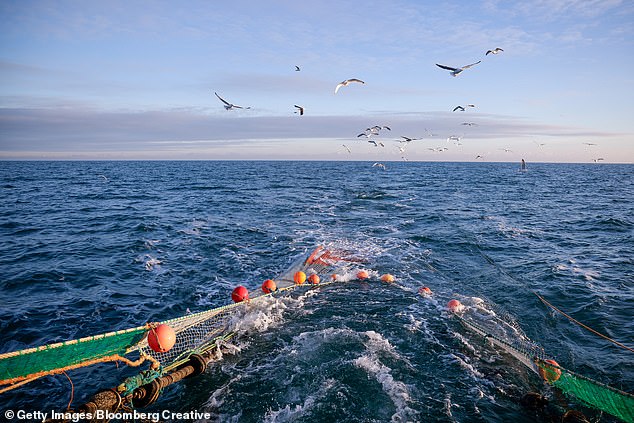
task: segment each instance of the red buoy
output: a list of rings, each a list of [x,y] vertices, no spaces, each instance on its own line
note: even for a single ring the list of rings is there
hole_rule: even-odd
[[[542,378],[546,381],[552,383],[556,381],[560,378],[561,374],[561,370],[555,367],[547,366],[543,369],[542,366],[538,366],[539,368],[539,372]],[[548,358],[545,362],[559,367],[559,365],[556,361]]]
[[[276,291],[276,284],[272,279],[268,279],[263,282],[262,287],[261,287],[263,292],[267,294]]]
[[[163,353],[168,351],[174,346],[176,339],[176,335],[173,329],[169,326],[165,324],[161,324],[157,326],[152,328],[151,328],[148,334],[147,340],[150,347],[153,351]]]
[[[231,296],[233,301],[236,303],[244,301],[249,299],[248,290],[243,286],[237,286],[233,291]]]
[[[418,293],[422,296],[430,296],[433,294],[430,288],[425,286],[426,287],[423,287],[419,288]]]
[[[295,284],[300,285],[302,285],[306,280],[306,275],[303,271],[299,271],[294,274],[294,280]]]
[[[312,274],[308,277],[308,281],[312,284],[314,285],[319,284],[320,280],[319,276],[316,274]]]
[[[393,283],[395,280],[394,276],[388,273],[381,276],[380,280],[387,283]]]
[[[340,277],[337,273],[331,275],[331,280],[334,281],[338,281]]]
[[[358,270],[357,276],[356,274],[358,280],[364,280],[368,278],[369,277],[369,273],[365,270],[360,270],[359,272]]]
[[[452,300],[451,300],[447,303],[447,307],[450,311],[455,313],[456,312],[460,311],[464,307],[461,303],[461,302],[455,299]]]

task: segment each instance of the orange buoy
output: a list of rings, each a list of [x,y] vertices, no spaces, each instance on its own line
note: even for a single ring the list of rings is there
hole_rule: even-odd
[[[241,302],[249,299],[248,290],[243,286],[237,286],[233,291],[231,295],[232,299],[235,303]]]
[[[464,307],[459,300],[453,299],[454,300],[450,300],[447,304],[447,308],[452,312],[454,312],[454,313],[459,311]]]
[[[381,276],[380,280],[387,283],[393,283],[395,280],[394,276],[388,273]]]
[[[316,274],[312,274],[308,277],[308,281],[314,285],[319,284],[320,282],[320,277]]]
[[[430,296],[433,294],[430,288],[425,286],[426,287],[423,287],[419,288],[418,293],[422,296]]]
[[[272,279],[268,279],[263,282],[262,287],[261,287],[263,292],[267,294],[276,291],[276,284]]]
[[[306,275],[303,271],[299,271],[294,274],[294,280],[295,284],[300,285],[302,285],[306,280]]]
[[[168,351],[174,346],[176,339],[176,335],[173,329],[169,326],[165,324],[161,324],[157,326],[152,328],[151,328],[148,334],[147,340],[150,347],[153,351],[163,353]]]
[[[549,383],[553,383],[559,379],[561,375],[561,370],[557,368],[549,366],[541,367],[543,366],[539,366],[539,372],[542,378]],[[548,358],[545,362],[555,366],[560,366],[556,361]]]
[[[358,270],[357,276],[356,274],[358,280],[363,280],[368,278],[369,277],[369,273],[365,270],[360,270],[359,272]]]
[[[330,278],[331,278],[332,281],[338,281],[340,277],[339,275],[335,273],[336,274],[332,274]]]

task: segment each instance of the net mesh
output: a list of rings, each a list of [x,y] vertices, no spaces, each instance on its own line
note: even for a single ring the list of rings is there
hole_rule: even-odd
[[[276,278],[277,291],[267,295],[258,289],[248,301],[228,305],[162,322],[170,326],[176,334],[176,343],[167,353],[154,352],[148,345],[146,336],[150,325],[59,343],[4,354],[0,354],[0,385],[9,385],[26,382],[42,376],[61,373],[63,371],[106,361],[122,360],[131,365],[139,365],[147,356],[155,363],[160,364],[160,373],[167,372],[188,360],[191,354],[201,354],[214,348],[221,342],[232,336],[230,325],[232,317],[252,303],[261,301],[265,298],[297,288],[293,275],[300,270],[308,275],[313,274],[324,276],[326,272],[335,270],[344,271],[347,267],[362,260],[355,258],[349,252],[331,249],[320,246],[311,253],[308,258],[299,258],[284,272]],[[138,351],[140,359],[133,363],[122,356]]]
[[[516,335],[520,334],[523,336],[508,336],[508,332],[500,331],[500,326],[488,324],[492,321],[478,321],[466,315],[462,316],[456,315],[461,323],[475,332],[487,338],[494,344],[503,349],[542,376],[544,380],[559,389],[563,392],[576,398],[588,406],[605,412],[626,422],[634,423],[634,395],[606,385],[556,365],[552,360],[548,360],[542,348],[528,339],[520,330]]]
[[[128,353],[134,345],[138,343],[145,335],[147,328],[142,327],[103,334],[66,342],[46,345],[39,347],[0,355],[0,386],[48,374],[60,373],[65,370],[84,366],[95,362],[106,361],[110,358],[115,359]]]
[[[558,366],[542,361],[538,361],[537,364],[544,373],[544,378],[550,383],[566,393],[572,395],[589,406],[603,411],[612,415],[626,422],[634,422],[634,395],[624,392]]]
[[[188,360],[190,355],[204,353],[214,348],[220,343],[233,335],[231,331],[233,317],[252,304],[260,302],[272,296],[295,289],[302,285],[295,284],[294,277],[296,272],[301,271],[308,275],[315,274],[330,282],[320,283],[319,287],[332,283],[328,273],[335,271],[346,272],[348,267],[362,261],[345,251],[335,251],[319,246],[308,257],[298,259],[285,271],[275,279],[277,291],[266,295],[260,289],[251,294],[249,300],[182,317],[161,322],[170,326],[176,334],[176,344],[168,351],[163,353],[153,351],[149,346],[146,339],[139,343],[136,348],[160,362],[164,371],[168,371]],[[303,286],[311,286],[306,281]]]

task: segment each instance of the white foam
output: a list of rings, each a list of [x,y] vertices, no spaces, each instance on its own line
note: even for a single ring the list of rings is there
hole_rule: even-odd
[[[145,262],[145,270],[148,271],[156,270],[160,269],[160,266],[163,262],[149,255],[144,256]]]
[[[213,420],[225,422],[233,422],[238,423],[241,418],[241,412],[236,415],[232,416],[224,414],[217,415],[215,411],[221,409],[224,403],[224,398],[228,396],[231,393],[232,385],[241,380],[243,376],[238,372],[235,376],[221,387],[215,390],[203,406],[201,410],[203,412],[210,412],[215,415]],[[209,420],[200,419],[195,421],[198,423],[205,423]]]
[[[290,405],[288,404],[283,408],[276,410],[269,409],[264,417],[263,421],[269,423],[277,423],[295,421],[302,421],[305,414],[311,410],[317,405],[319,400],[323,398],[332,390],[336,387],[337,383],[334,379],[326,379],[321,385],[317,391],[312,394],[308,395],[302,404]]]
[[[286,299],[278,299],[270,297],[260,299],[256,302],[251,302],[238,313],[234,313],[229,322],[228,331],[240,334],[250,333],[254,331],[258,332],[262,332],[279,325],[284,321],[284,313],[288,307]]]
[[[363,355],[352,362],[358,367],[364,370],[374,377],[381,385],[383,390],[391,400],[397,411],[391,416],[391,421],[396,422],[411,421],[415,415],[415,411],[407,406],[411,399],[407,385],[400,381],[396,381],[391,373],[391,369],[383,364],[375,357],[371,355]]]
[[[447,393],[447,394],[443,402],[444,406],[443,407],[444,410],[446,415],[453,421],[455,421],[451,410],[454,405],[451,401],[451,394]]]

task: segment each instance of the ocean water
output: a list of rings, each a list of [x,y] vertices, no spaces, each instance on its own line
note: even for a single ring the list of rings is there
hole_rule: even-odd
[[[389,272],[397,277],[397,284],[348,282],[296,293],[250,316],[249,331],[234,342],[237,351],[225,355],[200,376],[169,387],[150,410],[210,412],[218,422],[383,422],[396,421],[447,422],[556,421],[562,411],[575,407],[596,421],[615,421],[610,417],[583,406],[542,383],[538,375],[464,327],[444,310],[451,297],[470,302],[482,300],[509,314],[524,333],[564,367],[625,391],[634,392],[634,356],[548,310],[533,294],[533,290],[583,323],[625,344],[634,346],[634,165],[528,163],[527,173],[514,163],[388,163],[385,171],[366,162],[96,162],[0,162],[0,353],[58,342],[176,317],[229,303],[231,290],[239,283],[256,290],[263,280],[277,275],[299,256],[324,243],[353,250],[370,259],[367,265],[375,275]],[[44,378],[0,396],[4,409],[65,410],[71,398],[71,385],[65,375]],[[73,407],[83,404],[97,389],[115,387],[127,372],[124,365],[105,364],[67,372],[73,383]],[[545,413],[523,409],[517,400],[528,391],[541,392],[552,400]],[[429,286],[435,294],[430,300],[416,294],[420,286]]]

